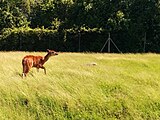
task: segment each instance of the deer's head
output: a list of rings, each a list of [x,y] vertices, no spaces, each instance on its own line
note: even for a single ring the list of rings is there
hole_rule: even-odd
[[[56,51],[47,49],[49,55],[52,56],[58,55],[58,53]]]

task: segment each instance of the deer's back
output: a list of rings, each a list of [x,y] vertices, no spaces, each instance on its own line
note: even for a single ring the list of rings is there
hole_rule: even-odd
[[[39,66],[41,64],[43,64],[42,60],[43,62],[43,57],[42,56],[38,56],[28,55],[24,57],[22,61],[22,64],[25,65],[26,64],[30,66],[35,67]]]

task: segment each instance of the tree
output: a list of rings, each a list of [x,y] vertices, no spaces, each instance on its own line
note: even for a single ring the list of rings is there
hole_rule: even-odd
[[[157,45],[158,39],[156,40],[154,40],[154,35],[155,37],[154,30],[158,28],[159,21],[157,21],[157,19],[159,15],[159,9],[157,5],[158,5],[158,0],[139,0],[137,1],[133,1],[133,2],[130,7],[129,15],[131,20],[130,25],[130,32],[134,38],[136,38],[134,42],[136,42],[137,48],[139,52],[142,52],[143,46],[143,42],[145,42],[143,38],[144,38],[145,34],[147,35],[147,51],[155,51],[155,49]],[[155,27],[156,26],[158,27]]]
[[[11,28],[16,27],[20,27],[24,26],[22,27],[28,26],[29,22],[28,22],[26,17],[21,11],[19,7],[17,7],[15,2],[13,0],[12,2],[6,1],[1,1],[0,4],[0,26],[1,30],[4,28]]]

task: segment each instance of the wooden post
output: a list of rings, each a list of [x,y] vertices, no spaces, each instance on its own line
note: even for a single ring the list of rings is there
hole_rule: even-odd
[[[78,52],[82,51],[81,50],[81,34],[79,30],[78,33],[79,46]]]

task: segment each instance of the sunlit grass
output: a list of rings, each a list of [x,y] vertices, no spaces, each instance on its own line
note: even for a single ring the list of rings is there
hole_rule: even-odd
[[[0,119],[4,120],[8,119],[19,120],[17,119],[30,120],[36,119],[43,120],[52,119],[63,120],[70,119],[74,120],[85,119],[95,120],[110,119],[123,119],[121,120],[132,119],[138,120],[145,119],[160,119],[160,64],[160,55],[156,54],[104,54],[86,53],[88,54],[80,53],[59,53],[59,55],[51,58],[46,62],[45,66],[47,71],[47,75],[45,75],[43,70],[38,71],[33,67],[25,79],[21,78],[22,70],[21,60],[24,56],[29,54],[38,55],[44,55],[47,53],[39,52],[0,52],[0,107]]]

